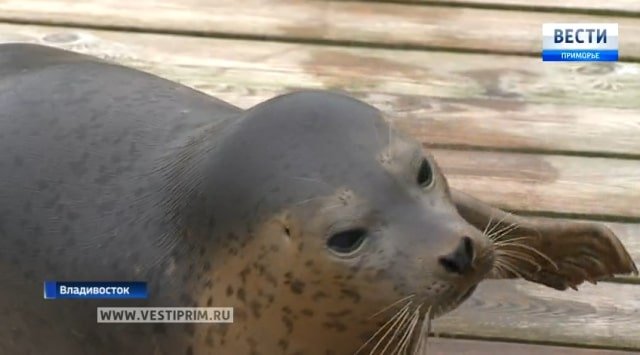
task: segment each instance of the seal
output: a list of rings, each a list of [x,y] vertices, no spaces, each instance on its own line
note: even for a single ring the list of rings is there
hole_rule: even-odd
[[[320,91],[304,91],[283,95],[244,110],[174,82],[88,56],[37,45],[9,44],[0,46],[0,273],[4,291],[0,293],[0,353],[94,354],[298,354],[411,353],[425,344],[421,330],[430,320],[460,305],[484,278],[521,278],[561,289],[615,274],[637,271],[625,248],[609,230],[596,224],[512,216],[451,188],[434,160],[417,142],[387,125],[380,110],[342,94]],[[97,324],[97,306],[234,307],[234,324]],[[42,280],[142,280],[149,283],[148,300],[95,300],[47,301],[42,299]]]

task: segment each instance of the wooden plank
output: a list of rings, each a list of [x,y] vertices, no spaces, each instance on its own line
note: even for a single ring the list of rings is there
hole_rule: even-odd
[[[142,34],[132,36],[126,33],[29,26],[0,25],[0,42],[18,41],[35,42],[62,47],[102,57],[183,83],[243,107],[248,107],[273,96],[297,88],[325,88],[345,90],[383,110],[397,127],[412,132],[424,142],[431,144],[518,150],[620,155],[640,157],[640,115],[638,109],[587,107],[587,104],[614,105],[627,100],[629,104],[640,106],[636,93],[640,91],[640,64],[620,63],[598,74],[590,72],[605,67],[573,67],[576,71],[556,66],[547,66],[531,58],[509,57],[501,61],[492,56],[407,51],[400,57],[396,51],[277,43],[238,41]],[[536,103],[553,100],[564,104]],[[620,85],[624,90],[611,90]]]
[[[615,216],[627,217],[635,220],[640,217],[640,160],[630,160],[534,154],[430,149],[431,150],[448,179],[451,186],[465,191],[489,203],[512,210],[522,211],[545,212],[551,211],[565,214]]]
[[[434,332],[450,336],[470,336],[483,338],[564,344],[576,344],[617,348],[640,349],[640,302],[637,296],[638,285],[604,284],[581,286],[579,291],[558,291],[534,284],[521,281],[490,280],[482,282],[475,293],[458,309],[434,321]]]
[[[553,11],[580,12],[614,14],[636,15],[640,14],[640,2],[633,0],[612,0],[608,1],[592,0],[565,0],[561,2],[554,0],[538,0],[534,2],[529,0],[408,0],[408,2],[426,4],[468,6],[474,6],[486,8],[499,8],[512,9]],[[387,0],[390,2],[407,2],[404,0]]]
[[[444,355],[457,354],[480,355],[510,354],[529,355],[541,354],[552,355],[615,355],[638,354],[636,352],[616,350],[590,349],[571,347],[550,346],[516,343],[488,341],[469,340],[440,338],[431,338],[428,340],[427,355]]]
[[[400,96],[365,93],[361,98],[378,106],[381,101],[392,103],[383,106],[395,126],[413,134],[430,146],[448,146],[455,147],[501,149],[516,151],[551,152],[567,154],[604,155],[616,155],[636,158],[640,157],[640,111],[633,109],[623,109],[545,104],[529,104],[512,100],[461,98],[437,98],[414,95],[404,95]]]
[[[147,0],[114,3],[109,0],[96,0],[79,2],[71,0],[0,0],[0,20],[48,24],[59,24],[147,31],[201,34],[212,36],[245,36],[285,40],[326,41],[395,47],[439,48],[539,55],[541,43],[541,24],[548,22],[613,22],[619,24],[621,58],[640,60],[640,22],[631,18],[533,12],[407,5],[401,4],[330,1],[262,0],[218,0],[214,1],[186,0],[167,0],[162,2]]]

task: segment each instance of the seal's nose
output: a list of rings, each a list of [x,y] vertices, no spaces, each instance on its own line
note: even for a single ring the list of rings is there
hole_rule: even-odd
[[[438,260],[441,265],[449,272],[464,275],[473,269],[474,250],[473,241],[469,236],[463,236],[458,245],[454,251],[444,256],[441,256]]]

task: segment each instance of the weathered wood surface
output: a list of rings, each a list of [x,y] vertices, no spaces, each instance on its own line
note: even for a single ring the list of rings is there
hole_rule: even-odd
[[[441,338],[430,338],[428,341],[427,355],[449,355],[453,354],[466,355],[494,355],[499,354],[510,355],[514,354],[523,355],[537,355],[541,354],[550,355],[617,355],[638,354],[634,351],[594,349],[587,349],[571,347],[547,346],[504,342],[484,341]]]
[[[79,2],[71,0],[0,0],[0,20],[48,24],[61,24],[88,27],[100,27],[147,31],[174,32],[214,36],[239,36],[285,40],[322,41],[396,47],[437,48],[488,52],[539,55],[541,44],[541,24],[547,22],[618,22],[621,34],[620,51],[622,59],[640,60],[640,22],[633,18],[559,13],[550,13],[411,5],[369,2],[272,0],[267,2],[260,0],[220,0],[212,1],[190,0],[169,0],[161,2],[150,0],[128,1],[96,0]]]
[[[297,88],[334,88],[348,91],[383,110],[400,127],[417,133],[425,143],[434,144],[522,151],[605,155],[640,156],[640,99],[640,65],[631,63],[570,65],[566,66],[548,65],[531,58],[408,51],[399,56],[397,51],[250,41],[238,41],[145,34],[131,35],[127,33],[28,26],[0,25],[0,41],[29,41],[53,45],[103,57],[178,81],[220,97],[242,107],[248,107],[269,97]],[[606,106],[624,106],[633,108],[615,108]]]
[[[537,0],[533,1],[529,0],[378,0],[388,2],[408,2],[429,5],[438,4],[477,7],[490,8],[518,9],[525,10],[539,10],[563,12],[583,12],[599,14],[607,13],[630,15],[640,15],[640,2],[633,0],[610,0],[606,1],[598,0],[565,0],[561,1],[553,0]]]
[[[619,216],[637,219],[640,215],[640,160],[630,160],[552,155],[431,149],[434,155],[447,176],[452,187],[463,189],[483,200],[511,210],[539,212],[552,212],[596,216]]]
[[[434,321],[434,333],[452,336],[470,336],[497,339],[505,339],[566,344],[577,344],[632,349],[640,349],[640,300],[637,296],[638,286],[616,284],[582,285],[579,291],[554,291],[545,287],[525,282],[514,282],[499,280],[492,280],[481,283],[474,295],[458,309]]]
[[[449,176],[452,184],[491,202],[512,210],[630,218],[640,220],[640,164],[639,160],[499,152],[436,150],[436,156]],[[343,87],[336,81],[325,82],[314,79],[317,74],[281,52],[288,49],[291,56],[302,56],[307,47],[300,45],[266,44],[262,47],[228,41],[199,39],[186,44],[184,39],[158,35],[132,36],[103,32],[80,36],[77,42],[65,42],[76,37],[40,27],[21,39],[45,38],[50,43],[101,56],[181,82],[238,105],[246,107],[294,88],[315,88],[332,87],[350,90],[352,86]],[[608,147],[630,154],[640,154],[640,116],[636,110],[600,109],[604,116],[626,111],[627,123],[614,116],[608,120],[578,116],[580,125],[549,113],[545,117],[539,109],[531,113],[516,100],[503,100],[502,109],[506,110],[499,120],[490,114],[502,106],[491,101],[466,100],[467,108],[457,109],[464,100],[432,99],[416,95],[379,94],[361,92],[358,96],[387,112],[391,122],[426,144],[480,146],[500,149],[540,147],[548,151],[565,150],[600,152]],[[5,41],[16,35],[5,35],[12,26],[0,26],[0,41]],[[467,114],[459,121],[449,118],[464,110]],[[366,81],[364,74],[351,79],[351,85],[358,85],[357,79]],[[184,49],[176,54],[171,50],[178,46]],[[213,50],[198,49],[210,46]],[[122,40],[118,44],[109,41]],[[487,108],[483,112],[478,106]]]

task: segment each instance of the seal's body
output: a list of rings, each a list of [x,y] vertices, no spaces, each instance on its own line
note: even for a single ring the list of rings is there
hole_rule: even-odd
[[[226,119],[239,113],[239,109],[174,83],[137,71],[108,64],[93,58],[51,48],[30,45],[13,44],[0,46],[0,212],[0,273],[4,291],[0,293],[0,311],[9,318],[0,327],[0,353],[97,354],[137,353],[151,354],[155,345],[171,354],[183,354],[189,344],[180,340],[189,336],[181,326],[105,326],[96,324],[96,305],[140,305],[189,306],[195,303],[188,285],[194,283],[202,267],[196,267],[199,250],[189,250],[178,241],[188,233],[178,213],[188,193],[198,182],[188,175],[199,153],[190,150],[202,143],[200,139]],[[147,302],[116,302],[42,301],[42,280],[64,280],[145,280],[151,283],[151,299]],[[169,331],[176,331],[170,342],[164,342]],[[177,285],[181,292],[165,292]],[[182,174],[190,181],[179,182]]]
[[[17,44],[0,46],[0,277],[5,291],[0,294],[0,353],[95,354],[343,354],[387,351],[410,352],[420,345],[420,323],[459,306],[485,277],[521,277],[560,289],[614,273],[634,271],[635,266],[617,239],[608,230],[589,224],[572,225],[512,216],[450,189],[434,161],[418,144],[388,127],[377,109],[349,97],[327,92],[302,92],[277,97],[246,111],[164,79],[78,54],[40,46]],[[235,323],[229,325],[181,324],[96,324],[96,306],[234,306]],[[144,301],[42,301],[42,280],[140,280],[149,282],[150,298]],[[584,244],[584,254],[551,250],[554,239]],[[529,238],[531,243],[517,252],[507,251]]]

